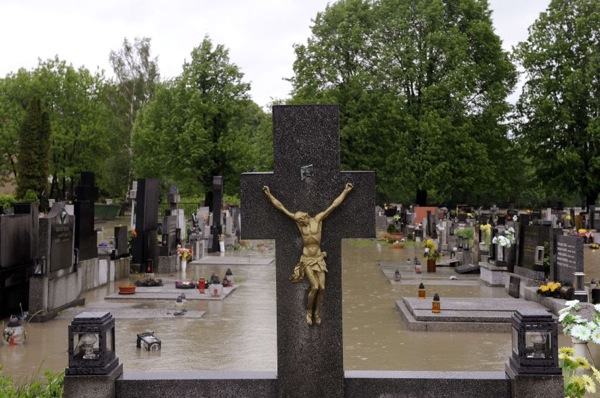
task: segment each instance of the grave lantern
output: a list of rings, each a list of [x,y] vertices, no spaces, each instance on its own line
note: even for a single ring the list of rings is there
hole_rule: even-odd
[[[556,320],[548,313],[544,311],[528,310],[517,310],[513,315],[511,323],[512,325],[512,354],[509,360],[509,366],[518,374],[561,374],[562,371],[558,363],[558,347],[557,324]]]
[[[115,352],[115,318],[108,312],[83,312],[75,317],[68,328],[68,363],[69,367],[65,369],[65,375],[107,375],[118,366],[119,362]]]

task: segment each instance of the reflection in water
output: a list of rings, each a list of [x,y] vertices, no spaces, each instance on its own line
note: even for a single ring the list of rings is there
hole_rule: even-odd
[[[213,272],[220,276],[230,267],[240,287],[232,295],[222,302],[188,300],[187,309],[208,311],[201,319],[186,319],[182,316],[164,319],[116,319],[116,352],[126,371],[255,370],[276,370],[276,333],[275,266],[201,266],[189,264],[187,274],[189,278],[207,277]],[[510,353],[510,333],[437,333],[408,331],[395,308],[395,301],[403,297],[416,295],[417,286],[409,284],[392,284],[379,269],[378,261],[401,263],[415,256],[415,249],[410,247],[400,250],[382,247],[371,241],[349,240],[343,244],[343,291],[344,367],[348,370],[383,370],[502,371]],[[43,324],[33,323],[28,324],[28,339],[24,346],[0,346],[0,363],[8,376],[23,380],[46,369],[63,370],[67,365],[67,328],[70,321],[57,319]],[[504,296],[504,289],[475,286],[435,285],[430,281],[427,292],[437,291],[443,297],[492,297]],[[148,330],[154,331],[162,341],[162,351],[149,352],[136,349],[136,335]],[[86,300],[89,306],[108,305],[117,306],[119,302],[105,302],[103,297],[116,290],[114,283],[87,293]],[[174,300],[143,301],[134,304],[138,308],[174,309]],[[588,251],[586,255],[586,269],[591,269],[587,277],[600,275],[599,256]],[[561,335],[561,346],[569,342]]]

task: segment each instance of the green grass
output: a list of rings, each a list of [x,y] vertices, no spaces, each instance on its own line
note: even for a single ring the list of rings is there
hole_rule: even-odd
[[[48,370],[44,372],[44,377],[40,377],[38,372],[31,376],[30,380],[26,383],[21,385],[16,385],[12,378],[4,375],[2,367],[0,365],[0,397],[5,398],[59,398],[63,396],[64,372],[53,372]]]

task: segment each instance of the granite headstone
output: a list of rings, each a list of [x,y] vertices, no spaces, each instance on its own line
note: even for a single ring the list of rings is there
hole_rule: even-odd
[[[274,138],[274,173],[245,173],[241,177],[242,239],[276,239],[277,351],[278,396],[344,397],[343,347],[342,338],[341,239],[353,237],[375,237],[375,218],[372,211],[375,205],[375,175],[371,172],[340,172],[339,108],[334,105],[313,106],[273,106]],[[301,211],[314,215],[326,209],[340,194],[348,182],[354,183],[354,188],[339,207],[333,211],[323,223],[322,244],[321,249],[327,253],[327,270],[326,292],[321,313],[323,324],[310,326],[306,322],[306,283],[290,283],[289,278],[302,253],[302,243],[295,223],[273,207],[263,192],[263,186],[268,185],[272,193],[292,212]],[[301,167],[313,164],[312,176],[302,175]]]

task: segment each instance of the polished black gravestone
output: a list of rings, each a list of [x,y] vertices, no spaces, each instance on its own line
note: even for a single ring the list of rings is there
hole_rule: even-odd
[[[97,241],[97,234],[95,230],[94,217],[94,208],[98,193],[98,189],[95,184],[95,176],[93,172],[82,172],[80,178],[79,184],[76,189],[76,199],[74,204],[75,220],[75,247],[78,251],[78,257],[79,261],[89,260],[98,256]]]
[[[213,224],[210,229],[211,231],[212,241],[209,252],[220,252],[219,234],[220,236],[223,232],[223,229],[221,221],[222,215],[223,186],[222,176],[213,176],[213,197],[212,202]]]
[[[21,307],[28,310],[29,300],[29,279],[33,272],[37,255],[38,219],[38,209],[36,203],[19,203],[14,205],[14,215],[0,215],[0,318],[4,318],[12,314],[21,313]]]
[[[158,250],[157,239],[158,217],[159,191],[159,181],[156,179],[139,179],[137,187],[135,215],[135,228],[137,235],[133,240],[132,257],[132,263],[140,267],[140,271],[151,273],[158,264]]]
[[[369,238],[375,236],[375,218],[372,213],[375,206],[375,174],[371,172],[352,172],[340,171],[339,132],[339,109],[333,105],[313,106],[273,106],[274,144],[274,173],[244,173],[241,179],[242,239],[276,239],[277,345],[278,397],[344,397],[344,385],[342,325],[342,293],[341,238]],[[328,271],[326,276],[325,291],[321,312],[322,324],[309,326],[306,321],[307,282],[293,283],[289,280],[302,253],[303,243],[294,221],[275,209],[263,192],[263,185],[269,185],[272,194],[291,212],[302,211],[313,216],[329,207],[334,199],[338,197],[348,181],[355,186],[341,205],[324,220],[321,247],[327,254],[326,260]]]

